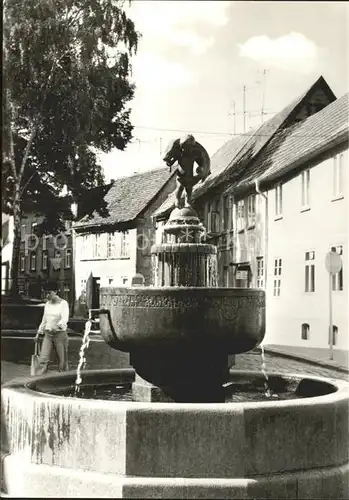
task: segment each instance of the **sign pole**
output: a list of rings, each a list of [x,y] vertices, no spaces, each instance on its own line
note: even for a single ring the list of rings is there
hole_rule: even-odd
[[[339,254],[332,250],[326,254],[325,261],[325,267],[329,274],[329,341],[330,359],[333,360],[333,316],[332,293],[332,277],[336,275],[342,268],[342,260]]]
[[[332,277],[333,275],[330,271],[329,276],[329,342],[330,356],[330,360],[333,360],[333,322],[332,293]]]

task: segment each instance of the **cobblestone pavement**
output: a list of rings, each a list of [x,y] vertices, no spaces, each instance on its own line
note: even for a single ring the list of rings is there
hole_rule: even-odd
[[[340,371],[311,364],[307,362],[300,361],[266,353],[265,356],[265,364],[267,373],[271,372],[305,374],[316,376],[320,376],[349,381],[349,374]],[[1,383],[4,383],[15,378],[28,377],[30,373],[30,369],[29,365],[11,363],[6,361],[1,361]],[[247,353],[236,356],[236,363],[233,369],[240,370],[261,371],[261,355],[258,353]],[[93,366],[88,367],[93,369]]]
[[[265,356],[265,364],[267,373],[272,372],[303,374],[307,374],[315,376],[321,376],[349,381],[349,374],[344,372],[300,361],[266,353]],[[238,370],[250,370],[257,371],[261,370],[261,356],[259,353],[247,354],[236,355],[236,363],[234,368]]]

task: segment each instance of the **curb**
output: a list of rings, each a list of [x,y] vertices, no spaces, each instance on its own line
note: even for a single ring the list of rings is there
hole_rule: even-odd
[[[346,368],[342,366],[335,363],[331,363],[318,359],[310,357],[305,355],[292,353],[288,353],[281,351],[276,348],[272,348],[267,346],[264,347],[264,353],[275,354],[281,357],[292,359],[308,363],[325,368],[349,374],[349,366]]]

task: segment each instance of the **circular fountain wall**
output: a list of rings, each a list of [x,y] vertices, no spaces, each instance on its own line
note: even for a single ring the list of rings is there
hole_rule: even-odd
[[[294,392],[295,399],[209,404],[155,403],[76,398],[57,395],[74,386],[75,374],[69,374],[36,378],[31,381],[4,385],[2,392],[2,409],[5,428],[12,430],[7,443],[8,454],[3,461],[3,476],[7,493],[11,496],[162,498],[347,498],[348,458],[348,383],[314,377],[270,375],[270,382],[275,391]],[[85,371],[82,391],[114,385],[120,388],[131,385],[134,378],[133,370]],[[262,387],[265,378],[259,373],[231,373],[226,389],[229,394],[229,383],[233,385]]]

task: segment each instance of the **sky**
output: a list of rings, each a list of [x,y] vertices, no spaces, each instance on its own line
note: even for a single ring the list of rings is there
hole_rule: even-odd
[[[134,0],[126,11],[135,23],[137,30],[142,34],[137,55],[132,58],[132,78],[136,85],[135,97],[130,104],[134,138],[123,152],[117,150],[98,155],[107,180],[163,166],[162,155],[169,141],[190,131],[211,155],[233,136],[256,127],[279,111],[310,86],[322,75],[338,98],[349,91],[349,2],[300,2],[204,1]]]

